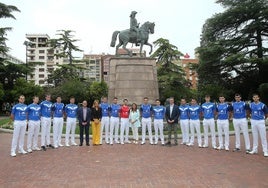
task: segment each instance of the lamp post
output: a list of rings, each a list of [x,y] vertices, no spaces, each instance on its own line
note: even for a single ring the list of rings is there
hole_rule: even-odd
[[[26,60],[25,58],[26,68],[28,67],[28,63],[27,54],[28,46],[31,46],[32,44],[32,42],[28,41],[24,41],[23,46],[24,44],[26,48],[25,49],[26,51],[25,52]],[[26,77],[25,78],[27,82],[27,69],[26,71],[26,75],[25,73]]]

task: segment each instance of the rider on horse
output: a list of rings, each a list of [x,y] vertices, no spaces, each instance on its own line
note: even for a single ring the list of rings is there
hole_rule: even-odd
[[[137,13],[136,11],[132,11],[130,17],[130,36],[133,36],[134,35],[136,38],[136,46],[138,46],[139,38],[140,38],[139,35],[140,35],[139,32],[139,24],[137,23],[137,19],[135,17]],[[133,35],[131,34],[133,33]]]

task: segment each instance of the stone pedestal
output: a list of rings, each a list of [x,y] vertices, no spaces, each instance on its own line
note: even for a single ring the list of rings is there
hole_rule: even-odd
[[[109,102],[112,102],[113,98],[117,97],[121,103],[124,98],[127,98],[130,104],[134,102],[138,104],[142,103],[144,97],[148,97],[150,103],[154,103],[155,99],[159,98],[156,63],[155,59],[151,58],[144,58],[136,57],[138,58],[120,57],[110,58],[109,73],[109,84],[108,98]]]

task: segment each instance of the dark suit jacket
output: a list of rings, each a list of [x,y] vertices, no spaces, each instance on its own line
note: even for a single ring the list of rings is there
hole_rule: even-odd
[[[174,120],[174,123],[178,123],[179,111],[179,110],[178,106],[174,104],[173,109],[170,117],[170,105],[166,107],[166,111],[165,114],[166,120]]]
[[[81,107],[78,109],[77,116],[79,123],[80,126],[82,123],[83,122],[85,122],[83,116],[84,118],[83,113],[83,107]],[[91,119],[91,112],[90,108],[87,108],[86,121],[88,125]]]

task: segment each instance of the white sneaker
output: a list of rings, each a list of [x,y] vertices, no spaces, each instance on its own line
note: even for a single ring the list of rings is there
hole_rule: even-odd
[[[54,148],[57,149],[59,147],[55,145]]]
[[[71,146],[67,143],[64,145],[67,147]]]
[[[23,150],[19,150],[18,153],[24,154],[28,154],[27,153],[26,151],[22,149]]]
[[[253,151],[248,152],[248,154],[257,154],[257,151],[251,150]]]
[[[217,147],[217,150],[222,150],[223,148],[224,147],[221,146]]]
[[[128,139],[127,141],[124,142],[130,144],[131,143]]]
[[[217,149],[217,147],[215,146],[213,146],[213,149]]]
[[[72,142],[72,146],[77,146],[77,143],[74,142],[73,144]]]
[[[203,144],[205,145],[201,146],[204,148],[208,148],[208,145]]]
[[[268,157],[268,152],[264,152],[264,157]]]
[[[227,151],[229,151],[229,148],[227,147],[224,149]]]
[[[38,147],[33,147],[32,150],[35,151],[39,151],[42,150]]]
[[[191,143],[188,143],[187,146],[193,146],[195,144]]]
[[[13,157],[16,157],[16,153],[15,152],[11,152],[11,154],[9,154]]]
[[[121,145],[124,145],[124,142],[121,142]]]
[[[202,148],[202,145],[200,143],[198,147],[201,148]]]
[[[29,153],[32,153],[32,149],[27,149],[28,154]]]
[[[63,145],[61,144],[59,144],[59,147],[63,147]]]

